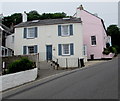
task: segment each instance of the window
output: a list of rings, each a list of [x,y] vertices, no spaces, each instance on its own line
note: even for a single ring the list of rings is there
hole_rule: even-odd
[[[74,55],[74,43],[69,43],[71,44],[58,44],[58,54],[59,56],[66,55]]]
[[[28,28],[28,31],[27,38],[34,38],[35,34],[35,29],[33,28]]]
[[[26,38],[36,38],[37,36],[37,27],[34,27],[30,28],[24,28],[24,30],[23,37]]]
[[[69,36],[69,26],[67,25],[63,25],[62,28],[62,36]]]
[[[63,44],[62,47],[62,53],[63,51],[62,55],[70,55],[70,45],[68,44]]]
[[[73,34],[73,25],[71,24],[69,25],[58,25],[58,36],[72,36]]]
[[[96,45],[96,36],[91,36],[91,45]]]
[[[28,54],[30,54],[34,53],[34,46],[28,46]]]
[[[37,53],[38,52],[37,45],[33,45],[35,46],[23,46],[23,54],[30,54]]]

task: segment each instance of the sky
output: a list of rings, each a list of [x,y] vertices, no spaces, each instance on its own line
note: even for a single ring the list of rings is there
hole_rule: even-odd
[[[85,10],[90,11],[88,12],[95,14],[93,13],[97,13],[99,17],[103,19],[106,26],[107,27],[112,24],[118,24],[118,2],[4,2],[0,3],[0,13],[3,13],[4,16],[6,16],[16,13],[23,13],[24,11],[28,12],[32,10],[34,10],[39,11],[37,12],[41,14],[44,13],[51,13],[60,12],[64,12],[68,15],[70,16],[74,15],[75,11],[76,13],[76,8],[80,5],[82,4]]]

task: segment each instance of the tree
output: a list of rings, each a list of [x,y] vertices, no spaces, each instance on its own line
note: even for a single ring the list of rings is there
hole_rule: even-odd
[[[40,15],[36,10],[32,10],[34,11],[29,11],[31,12],[27,13],[27,17],[28,21],[37,20],[50,19],[54,19],[68,17],[65,15],[67,14],[63,12],[61,13],[44,13]],[[8,27],[10,28],[10,27],[20,23],[22,22],[22,14],[20,13],[15,13],[9,16],[4,17],[2,23]]]
[[[107,34],[111,36],[112,45],[115,47],[116,47],[117,50],[120,54],[120,29],[116,26],[118,25],[110,25],[107,29]]]
[[[34,11],[29,11],[31,12],[27,13],[28,21],[37,20],[41,19],[40,18],[40,15],[37,11],[33,10]]]
[[[20,13],[15,13],[10,16],[4,17],[2,23],[8,27],[10,28],[13,24],[13,26],[21,22],[22,22],[22,14]]]
[[[54,19],[67,17],[65,13],[63,12],[61,13],[43,13],[40,17],[41,21],[43,19]]]

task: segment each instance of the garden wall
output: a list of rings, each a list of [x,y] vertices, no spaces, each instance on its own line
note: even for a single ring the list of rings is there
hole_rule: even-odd
[[[28,82],[33,81],[37,78],[37,75],[38,69],[36,68],[33,69],[24,71],[10,74],[0,76],[0,80],[2,81],[2,88],[0,88],[0,91],[3,91],[8,89],[14,87],[21,85]]]
[[[113,53],[109,53],[108,55],[104,55],[104,53],[102,58],[105,59],[112,59],[113,58],[115,54]]]

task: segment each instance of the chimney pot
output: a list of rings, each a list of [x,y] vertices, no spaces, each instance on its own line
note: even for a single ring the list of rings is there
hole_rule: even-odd
[[[27,21],[27,14],[25,10],[24,13],[22,15],[22,21],[25,22]]]
[[[80,5],[77,9],[83,10],[84,9],[82,5]]]

